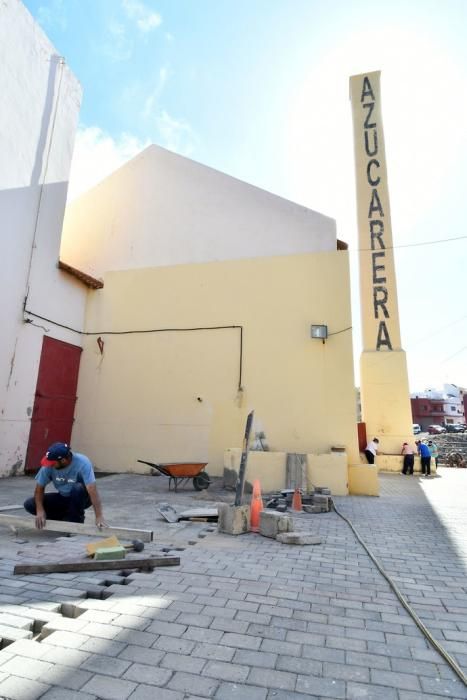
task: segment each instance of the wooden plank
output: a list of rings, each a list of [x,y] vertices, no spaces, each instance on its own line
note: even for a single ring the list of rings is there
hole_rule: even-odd
[[[145,542],[153,542],[153,531],[127,528],[109,527],[100,529],[93,525],[69,522],[65,521],[47,520],[44,530],[66,533],[107,537],[114,535],[123,539],[139,539]],[[35,522],[33,516],[17,516],[0,514],[0,525],[12,526],[18,529],[25,528],[35,529]]]
[[[48,573],[60,573],[90,571],[116,569],[143,569],[148,570],[156,567],[177,566],[180,564],[180,557],[166,556],[164,557],[150,557],[142,559],[127,559],[100,561],[92,560],[68,562],[33,563],[15,566],[13,573],[17,575],[22,575]]]

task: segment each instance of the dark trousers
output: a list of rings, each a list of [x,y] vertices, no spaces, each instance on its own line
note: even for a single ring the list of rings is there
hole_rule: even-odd
[[[430,475],[431,473],[431,456],[425,457],[422,456],[420,459],[421,463],[421,471],[423,475]]]
[[[402,473],[405,474],[409,474],[409,475],[413,474],[414,466],[414,456],[413,454],[411,455],[404,455]]]
[[[375,460],[375,455],[369,450],[365,450],[365,454],[368,462],[370,464],[374,464]]]
[[[57,493],[44,494],[44,508],[46,515],[46,519],[71,522],[84,523],[85,515],[84,511],[92,504],[87,491],[83,484],[78,483],[73,486],[69,496],[65,497]],[[33,515],[36,515],[36,505],[34,497],[30,497],[24,503],[25,510]]]

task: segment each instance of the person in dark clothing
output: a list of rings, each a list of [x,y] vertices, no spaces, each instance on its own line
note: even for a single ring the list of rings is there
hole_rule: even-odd
[[[413,446],[406,442],[404,442],[402,448],[401,453],[403,456],[403,463],[402,474],[407,475],[413,475],[414,467],[414,460],[415,450]]]
[[[364,452],[366,457],[369,464],[374,465],[376,456],[378,454],[379,442],[378,438],[374,437],[373,440],[369,441]]]

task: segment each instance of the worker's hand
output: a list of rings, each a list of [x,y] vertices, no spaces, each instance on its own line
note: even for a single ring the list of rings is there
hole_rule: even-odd
[[[97,527],[100,529],[109,527],[109,526],[102,516],[98,517],[96,515],[96,520],[95,522]]]
[[[42,529],[45,527],[46,523],[46,514],[44,510],[37,512],[35,520],[35,524],[37,529]]]

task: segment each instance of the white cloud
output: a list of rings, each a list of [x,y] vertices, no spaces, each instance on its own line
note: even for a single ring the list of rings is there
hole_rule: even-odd
[[[166,66],[159,69],[159,75],[157,83],[154,89],[150,94],[145,100],[144,105],[142,112],[142,116],[145,118],[151,117],[157,107],[157,103],[160,96],[167,82],[169,75],[169,70]]]
[[[138,0],[122,0],[122,6],[128,18],[135,21],[136,25],[141,32],[147,33],[159,27],[162,22],[160,14],[151,10]]]
[[[58,28],[63,32],[67,27],[67,20],[63,0],[52,0],[48,5],[42,5],[39,7],[37,16],[40,24],[45,28],[50,30],[51,29]]]
[[[98,127],[80,127],[77,133],[71,169],[68,196],[69,200],[75,199],[140,152],[149,145],[150,141],[143,142],[133,135],[124,132],[117,141]]]
[[[115,62],[128,60],[131,56],[133,51],[133,44],[127,37],[124,25],[118,22],[112,20],[108,26],[108,31],[110,35],[110,40],[102,42],[100,49],[103,54]]]
[[[162,145],[167,148],[182,155],[189,156],[193,151],[196,145],[196,137],[194,132],[189,123],[183,120],[178,120],[169,115],[165,110],[161,110],[156,119],[156,125],[163,142]]]

